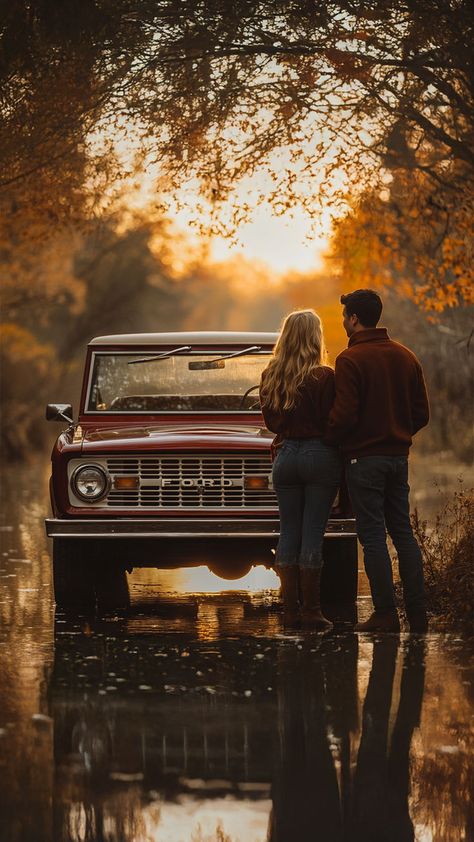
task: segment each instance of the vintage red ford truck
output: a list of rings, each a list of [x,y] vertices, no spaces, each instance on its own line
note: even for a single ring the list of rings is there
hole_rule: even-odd
[[[261,372],[268,362],[278,334],[251,332],[188,332],[102,336],[89,342],[77,422],[70,404],[48,404],[46,418],[70,424],[59,436],[52,451],[51,499],[52,516],[46,520],[46,532],[53,540],[53,573],[56,604],[62,607],[87,604],[114,594],[118,602],[126,600],[126,572],[138,567],[173,568],[204,564],[223,578],[240,578],[256,563],[272,566],[279,530],[277,499],[272,486],[270,446],[274,435],[265,428],[257,397]],[[328,522],[324,547],[323,598],[327,601],[355,601],[357,588],[357,546],[354,522],[343,487]]]

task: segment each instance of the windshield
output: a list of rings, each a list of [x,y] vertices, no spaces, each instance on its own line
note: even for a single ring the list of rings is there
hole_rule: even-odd
[[[271,359],[271,353],[248,354],[222,360],[218,364],[211,362],[232,352],[218,349],[207,353],[180,354],[176,356],[156,358],[156,350],[149,357],[155,357],[145,364],[133,364],[137,360],[142,360],[147,356],[143,352],[131,353],[95,353],[86,411],[91,412],[123,412],[144,413],[186,411],[259,411],[258,387],[262,371]]]

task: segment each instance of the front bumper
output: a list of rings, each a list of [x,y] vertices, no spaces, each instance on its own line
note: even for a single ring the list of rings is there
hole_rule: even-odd
[[[211,520],[212,519],[188,519],[181,521],[162,518],[156,519],[151,518],[143,519],[130,518],[110,519],[72,519],[50,518],[45,520],[47,537],[80,539],[95,538],[119,539],[144,538],[171,539],[175,538],[186,539],[208,538],[235,539],[261,538],[274,539],[279,538],[279,520],[271,518],[252,519],[248,518]],[[356,538],[355,521],[352,517],[345,519],[329,519],[325,534],[325,538]]]

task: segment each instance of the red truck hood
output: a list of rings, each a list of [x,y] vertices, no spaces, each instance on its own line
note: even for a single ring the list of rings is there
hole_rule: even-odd
[[[169,449],[187,450],[206,449],[239,449],[250,448],[269,449],[274,434],[258,423],[244,425],[227,423],[207,424],[201,422],[184,424],[154,424],[140,425],[84,424],[76,429],[75,441],[82,435],[82,452],[91,452],[123,450],[137,451]]]

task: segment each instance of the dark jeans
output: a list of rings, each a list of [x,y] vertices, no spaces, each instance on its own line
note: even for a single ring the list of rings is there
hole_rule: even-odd
[[[317,568],[322,566],[322,546],[326,524],[339,486],[341,474],[341,460],[337,449],[326,445],[318,438],[311,439],[287,439],[278,451],[273,467],[273,483],[278,499],[280,514],[280,537],[276,553],[276,567],[295,565]]]
[[[405,605],[408,611],[424,609],[425,603],[422,556],[411,527],[409,509],[408,458],[399,456],[367,456],[349,460],[346,469],[346,479],[356,519],[358,537],[363,547],[365,568],[370,584],[375,610],[388,610],[395,607],[392,567],[386,541],[386,530],[391,537],[398,555],[400,577],[402,581]]]

